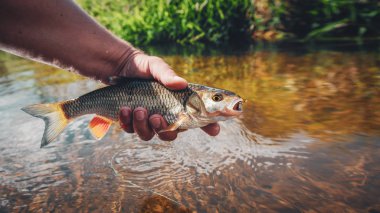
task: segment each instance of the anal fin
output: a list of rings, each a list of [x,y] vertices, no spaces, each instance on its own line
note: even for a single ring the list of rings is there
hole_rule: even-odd
[[[97,115],[90,121],[89,126],[89,128],[92,135],[92,136],[98,140],[99,140],[105,136],[109,129],[112,124],[112,120],[109,119],[102,116]]]

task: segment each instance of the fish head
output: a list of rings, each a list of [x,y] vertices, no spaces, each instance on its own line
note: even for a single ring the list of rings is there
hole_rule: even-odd
[[[243,103],[243,99],[236,94],[230,91],[226,90],[207,87],[200,88],[196,91],[203,103],[204,107],[203,113],[211,122],[215,122],[225,120],[241,115],[243,111],[242,107]]]

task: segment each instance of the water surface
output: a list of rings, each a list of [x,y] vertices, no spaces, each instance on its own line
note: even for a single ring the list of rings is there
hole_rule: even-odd
[[[39,64],[4,53],[0,53],[0,112],[2,120],[0,127],[0,211],[10,212],[45,211],[63,210],[67,211],[126,212],[154,211],[193,212],[300,212],[305,211],[320,212],[380,212],[380,56],[379,49],[353,48],[308,48],[300,50],[298,46],[253,48],[215,50],[211,49],[201,52],[177,49],[175,53],[148,49],[149,51],[164,55],[164,59],[176,70],[190,81],[231,90],[248,100],[244,107],[244,115],[237,119],[221,123],[222,130],[219,136],[210,137],[198,129],[185,131],[174,142],[163,142],[155,138],[148,142],[143,142],[135,135],[125,133],[115,127],[100,142],[92,139],[87,128],[91,116],[84,116],[71,123],[55,142],[45,148],[39,149],[43,130],[43,121],[30,116],[20,110],[25,105],[58,101],[73,98],[102,86],[101,84],[65,71]]]

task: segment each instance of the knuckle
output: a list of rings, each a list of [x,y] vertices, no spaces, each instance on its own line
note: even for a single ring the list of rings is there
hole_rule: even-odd
[[[163,59],[157,56],[150,56],[149,59],[152,63],[157,63],[164,62]]]
[[[161,130],[162,128],[161,116],[157,115],[154,115],[150,117],[149,120],[149,124],[151,128],[157,131]]]
[[[161,58],[155,56],[151,56],[150,61],[149,60],[150,65],[153,70],[166,70],[170,69],[170,66]]]
[[[154,114],[149,117],[151,119],[161,119],[162,116],[158,114]]]

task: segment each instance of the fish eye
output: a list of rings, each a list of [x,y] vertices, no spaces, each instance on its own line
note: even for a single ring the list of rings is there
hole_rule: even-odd
[[[212,98],[213,101],[218,102],[223,100],[223,95],[219,93],[217,93],[213,95]]]

